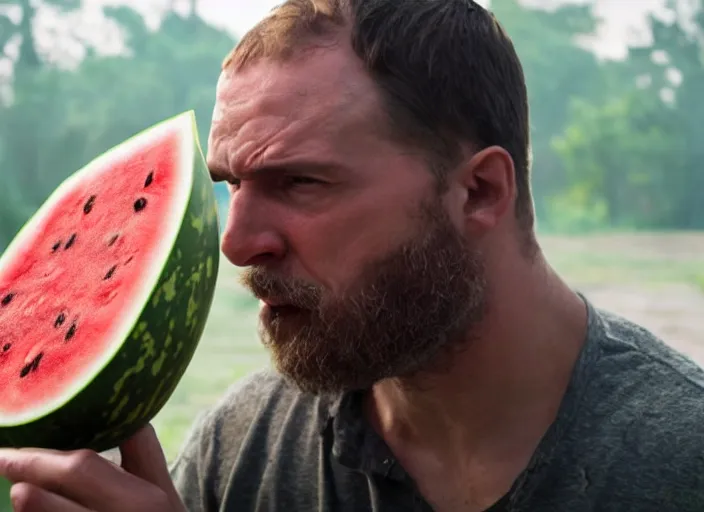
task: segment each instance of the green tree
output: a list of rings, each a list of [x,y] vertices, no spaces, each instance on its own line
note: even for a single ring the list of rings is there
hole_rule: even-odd
[[[38,68],[42,66],[42,60],[36,48],[35,39],[34,22],[37,9],[36,4],[29,0],[0,0],[0,6],[4,10],[0,12],[0,54],[2,54],[8,42],[17,35],[21,39],[19,55],[17,61],[17,71],[21,72]],[[45,3],[63,10],[72,10],[80,7],[80,0],[45,0]],[[7,11],[14,8],[20,12],[20,21],[15,23]]]
[[[612,66],[611,78],[618,77],[612,98],[606,101],[598,102],[575,99],[571,103],[569,125],[562,135],[556,137],[553,146],[565,166],[568,185],[550,200],[553,224],[562,228],[595,228],[606,222],[613,226],[642,228],[683,229],[704,227],[704,203],[701,192],[704,188],[704,174],[701,163],[704,153],[699,137],[704,111],[700,96],[704,90],[704,62],[701,41],[695,34],[688,34],[679,23],[668,23],[652,18],[653,43],[645,47],[631,49],[628,60]]]
[[[666,220],[672,216],[676,203],[661,194],[669,186],[672,170],[683,166],[680,156],[683,148],[682,140],[677,133],[676,114],[655,96],[635,90],[597,106],[583,100],[573,100],[570,113],[575,120],[565,131],[563,135],[555,138],[553,147],[562,159],[569,185],[563,192],[555,196],[550,204],[550,217],[553,229],[598,229],[608,225],[612,227],[665,227]]]

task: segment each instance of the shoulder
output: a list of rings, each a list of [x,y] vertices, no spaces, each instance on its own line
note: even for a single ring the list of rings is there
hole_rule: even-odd
[[[656,414],[660,409],[680,408],[687,418],[704,413],[704,369],[690,358],[672,347],[649,330],[622,317],[606,311],[596,310],[596,320],[599,324],[599,338],[598,345],[599,353],[596,377],[595,381],[604,385],[618,396],[623,396],[626,401],[646,414]]]
[[[205,420],[211,428],[224,429],[231,434],[236,434],[241,431],[249,429],[252,424],[263,420],[267,421],[274,420],[292,404],[304,402],[311,406],[314,398],[304,394],[271,369],[265,369],[249,375],[229,388],[223,396],[205,415]]]
[[[316,396],[302,392],[273,370],[267,369],[249,375],[231,387],[215,405],[202,414],[194,426],[191,438],[197,437],[208,442],[215,443],[226,441],[220,448],[222,456],[228,450],[238,450],[245,440],[251,441],[255,431],[265,429],[269,432],[282,429],[292,423],[299,426],[311,422],[316,423],[324,420],[332,399]]]
[[[332,398],[314,396],[302,392],[274,371],[266,369],[252,374],[231,387],[217,403],[197,419],[181,451],[172,466],[171,473],[177,487],[188,506],[203,510],[216,510],[224,498],[234,472],[249,480],[244,484],[256,486],[267,465],[272,461],[286,458],[299,460],[289,451],[312,445],[306,438],[315,437],[326,421]]]
[[[592,391],[601,394],[603,399],[613,402],[620,410],[630,415],[636,424],[663,424],[666,428],[655,430],[670,433],[680,431],[687,425],[704,419],[704,369],[687,356],[678,351],[647,329],[612,313],[596,310],[597,320],[600,324],[599,355],[591,381]],[[696,429],[691,435],[704,435],[704,430]]]
[[[692,360],[674,349],[650,331],[617,315],[597,310],[596,315],[600,324],[599,354],[587,383],[583,408],[579,415],[582,426],[577,429],[593,448],[592,457],[599,457],[601,467],[606,468],[611,487],[639,502],[643,500],[663,505],[660,510],[704,510],[704,388],[704,370]]]

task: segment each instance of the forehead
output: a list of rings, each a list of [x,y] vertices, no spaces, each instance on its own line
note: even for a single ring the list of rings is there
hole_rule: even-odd
[[[226,167],[234,172],[241,172],[264,156],[295,157],[295,153],[340,151],[345,144],[349,145],[371,128],[380,125],[372,119],[378,114],[378,99],[373,83],[363,69],[361,63],[352,52],[336,46],[335,48],[314,50],[287,62],[282,62],[265,59],[252,64],[237,72],[222,74],[218,82],[208,153],[210,162],[217,167]]]

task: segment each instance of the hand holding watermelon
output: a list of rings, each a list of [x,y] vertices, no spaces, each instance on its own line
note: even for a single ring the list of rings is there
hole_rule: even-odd
[[[170,477],[162,449],[152,427],[148,425],[120,446],[122,462],[120,467],[101,457],[96,452],[85,450],[69,452],[35,449],[18,449],[0,450],[0,475],[14,483],[11,494],[15,512],[26,512],[49,510],[56,512],[124,512],[177,512],[185,510]]]

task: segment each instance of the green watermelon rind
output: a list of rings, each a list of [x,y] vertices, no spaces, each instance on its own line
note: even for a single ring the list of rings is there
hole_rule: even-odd
[[[51,209],[52,202],[95,167],[108,162],[115,151],[129,146],[130,142],[147,140],[156,129],[182,125],[184,159],[182,164],[191,180],[184,196],[182,214],[175,217],[173,233],[168,233],[162,245],[165,259],[154,258],[152,279],[144,284],[145,296],[137,299],[124,324],[115,334],[114,350],[109,353],[58,402],[35,413],[33,417],[10,423],[0,418],[0,446],[28,446],[68,450],[82,448],[103,451],[116,446],[153,418],[170,397],[190,362],[201,338],[212,303],[219,266],[219,224],[217,202],[198,138],[194,113],[189,110],[144,130],[97,158],[65,181],[33,216],[0,259],[0,273],[3,260],[12,258],[14,247],[22,247],[21,240],[39,219]]]

